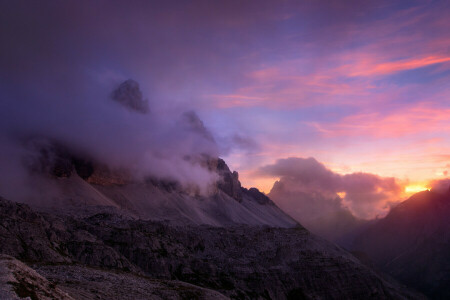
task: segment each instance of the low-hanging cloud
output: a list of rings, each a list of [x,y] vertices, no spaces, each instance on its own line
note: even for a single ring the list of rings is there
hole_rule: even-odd
[[[27,184],[29,172],[27,163],[40,155],[40,149],[47,147],[46,143],[58,143],[69,149],[72,153],[105,165],[114,169],[126,169],[136,180],[148,176],[177,181],[184,185],[199,187],[203,191],[207,191],[209,186],[217,179],[201,162],[202,157],[219,157],[218,148],[213,138],[195,112],[174,111],[170,112],[150,111],[144,106],[130,98],[124,104],[114,100],[114,89],[118,87],[123,90],[123,84],[102,85],[85,77],[73,76],[73,87],[64,92],[59,86],[47,89],[41,94],[20,96],[14,95],[3,99],[0,114],[0,163],[3,167],[0,171],[0,193],[15,198]],[[131,97],[141,94],[138,84],[133,82],[133,91],[128,91]],[[78,91],[81,85],[88,89]]]
[[[332,171],[313,158],[302,158],[293,157],[285,159],[279,159],[273,164],[259,168],[259,174],[281,178],[274,185],[269,195],[287,211],[296,211],[300,218],[311,219],[326,215],[344,209],[348,209],[358,218],[370,219],[386,213],[392,204],[399,201],[402,188],[395,178],[383,177],[373,174],[360,172],[342,175]]]

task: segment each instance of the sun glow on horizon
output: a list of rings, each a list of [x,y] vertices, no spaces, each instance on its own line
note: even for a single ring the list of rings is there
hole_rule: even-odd
[[[427,190],[429,190],[431,189],[423,185],[415,184],[417,185],[409,185],[405,187],[405,193],[412,194],[412,193],[416,193]]]

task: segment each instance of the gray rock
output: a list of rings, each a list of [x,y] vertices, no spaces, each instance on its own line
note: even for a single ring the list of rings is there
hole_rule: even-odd
[[[230,299],[215,291],[203,288],[183,282],[174,280],[166,280],[156,279],[145,276],[113,270],[108,270],[88,267],[81,265],[34,265],[35,270],[45,277],[59,288],[79,300],[97,299],[120,300],[169,300],[194,299],[205,300],[212,299],[223,300]]]
[[[414,294],[394,282],[385,279],[364,265],[346,251],[311,234],[301,226],[294,228],[280,228],[244,225],[227,227],[197,226],[176,227],[163,222],[133,220],[113,213],[99,213],[88,216],[65,216],[45,215],[31,211],[27,206],[0,199],[0,211],[2,223],[0,227],[0,253],[8,253],[27,262],[42,266],[54,265],[56,258],[66,271],[53,269],[57,275],[51,275],[51,268],[38,268],[46,276],[68,288],[74,289],[88,279],[95,285],[99,282],[107,281],[112,272],[119,272],[113,282],[119,282],[122,275],[124,283],[131,279],[127,276],[142,276],[162,280],[178,280],[218,292],[231,298],[248,299],[408,299],[421,299],[420,295]],[[110,275],[94,274],[90,271],[78,271],[72,268],[73,263],[90,268],[99,268]],[[74,284],[61,277],[72,272],[86,274]],[[100,299],[111,299],[106,296],[100,294]]]
[[[118,102],[128,108],[134,111],[141,113],[146,113],[149,111],[148,102],[146,99],[144,99],[138,83],[132,79],[128,79],[119,85],[113,92],[111,96],[113,100]]]
[[[0,299],[5,300],[17,300],[25,298],[29,299],[50,300],[74,300],[71,296],[57,287],[55,284],[49,281],[35,271],[18,260],[8,255],[0,254]]]

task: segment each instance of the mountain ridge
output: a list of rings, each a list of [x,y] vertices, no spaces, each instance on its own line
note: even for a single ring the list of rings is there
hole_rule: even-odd
[[[444,299],[450,297],[450,221],[450,192],[436,192],[432,190],[417,193],[392,209],[386,217],[371,225],[354,240],[353,250],[365,252],[378,268],[404,283],[415,287],[435,299]]]

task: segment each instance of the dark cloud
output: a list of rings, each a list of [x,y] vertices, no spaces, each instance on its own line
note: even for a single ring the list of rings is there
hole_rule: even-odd
[[[269,195],[287,211],[296,212],[292,214],[298,217],[300,221],[310,220],[343,210],[348,209],[357,217],[366,219],[373,218],[389,209],[390,201],[400,201],[401,187],[394,178],[388,178],[366,173],[356,173],[341,175],[330,170],[313,158],[298,158],[292,157],[285,159],[279,159],[275,164],[261,167],[258,174],[281,178],[274,185]]]

